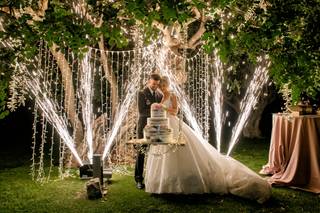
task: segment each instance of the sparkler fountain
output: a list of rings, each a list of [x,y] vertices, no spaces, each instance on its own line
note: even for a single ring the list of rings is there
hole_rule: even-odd
[[[229,156],[232,150],[238,141],[240,136],[241,132],[245,126],[248,119],[257,103],[258,99],[260,96],[262,90],[260,89],[268,82],[269,78],[268,73],[268,69],[267,69],[270,65],[270,63],[267,56],[263,57],[258,57],[258,60],[259,66],[255,68],[254,73],[252,79],[240,104],[240,112],[241,112],[238,117],[238,119],[233,129],[231,138],[228,149],[227,156]]]
[[[213,99],[214,120],[214,124],[216,136],[216,144],[218,152],[221,152],[221,140],[222,128],[224,120],[223,109],[223,95],[222,86],[224,82],[224,72],[223,65],[218,56],[217,57],[217,53],[215,50],[214,57],[214,61],[213,65],[215,69],[214,70],[212,79],[213,85],[212,83]]]
[[[199,137],[203,139],[202,130],[202,129],[199,125],[197,120],[193,114],[187,101],[186,98],[187,97],[182,89],[180,88],[178,80],[173,74],[172,70],[170,70],[170,64],[167,63],[167,56],[170,51],[167,47],[163,46],[159,51],[159,56],[157,57],[158,59],[156,62],[159,68],[162,75],[167,75],[170,80],[170,84],[173,90],[179,99],[181,106],[180,106],[186,118],[191,126],[195,131]],[[180,56],[176,56],[174,57],[178,57]]]
[[[126,94],[124,99],[121,105],[117,107],[117,113],[115,116],[115,121],[111,130],[108,136],[103,153],[102,157],[103,161],[108,155],[109,154],[115,138],[128,112],[129,108],[133,101],[139,89],[140,81],[142,73],[142,69],[146,71],[147,72],[152,72],[151,71],[153,67],[153,61],[154,57],[152,57],[154,50],[155,45],[151,45],[146,48],[144,52],[142,52],[142,59],[145,59],[144,60],[143,64],[138,65],[134,66],[131,68],[133,72],[131,78],[128,82],[126,90],[123,94]],[[146,59],[149,58],[149,60]]]
[[[138,90],[140,81],[140,69],[139,71],[135,77],[135,78],[130,81],[126,90],[126,95],[122,104],[118,106],[116,115],[115,116],[115,121],[107,139],[103,153],[102,158],[104,160],[110,152],[110,150],[118,133],[122,123],[124,120],[128,112],[130,105],[136,94]]]
[[[37,105],[41,110],[44,114],[46,118],[55,128],[64,142],[68,147],[73,154],[80,165],[83,164],[74,146],[73,140],[69,132],[67,127],[66,118],[62,115],[57,115],[59,111],[57,105],[48,98],[47,95],[50,92],[47,90],[47,86],[40,82],[43,75],[43,70],[35,69],[38,72],[31,72],[25,67],[27,66],[17,63],[16,66],[23,74],[19,75],[15,75],[13,80],[22,84],[23,84],[28,91],[31,92],[34,97],[37,97],[35,101],[36,101]]]
[[[93,157],[93,129],[92,125],[93,121],[93,105],[92,101],[94,85],[93,87],[93,70],[95,70],[90,67],[90,52],[92,51],[89,51],[82,60],[80,71],[81,76],[80,83],[80,98],[81,102],[82,110],[83,121],[85,129],[85,139],[87,143],[88,147],[88,158],[90,162],[91,163],[92,163]]]
[[[220,153],[222,125],[224,121],[222,88],[224,81],[224,74],[223,65],[216,55],[212,58],[200,50],[195,56],[185,59],[177,55],[160,43],[139,49],[127,51],[105,51],[110,63],[114,70],[118,79],[117,84],[122,91],[117,94],[120,100],[115,110],[116,114],[112,115],[114,104],[109,97],[114,94],[110,94],[110,88],[106,78],[102,73],[97,51],[91,47],[83,59],[79,60],[79,56],[72,54],[72,58],[67,57],[71,64],[76,64],[72,71],[76,75],[75,84],[77,103],[76,101],[77,116],[81,115],[85,133],[84,140],[87,146],[87,157],[92,164],[92,157],[95,152],[93,146],[97,134],[103,134],[101,139],[105,141],[103,149],[102,159],[109,157],[114,146],[118,142],[123,123],[127,121],[128,113],[135,100],[136,93],[140,87],[141,81],[153,68],[155,64],[159,67],[161,74],[170,77],[172,90],[179,96],[180,107],[186,119],[202,141],[206,142],[209,126],[208,73],[212,71],[213,91],[212,95],[217,148]],[[17,67],[23,74],[15,75],[13,80],[24,84],[25,89],[35,98],[36,106],[42,112],[44,117],[54,128],[64,143],[69,149],[79,164],[83,166],[83,161],[76,150],[74,142],[75,136],[69,133],[70,124],[63,108],[63,88],[59,89],[61,97],[58,102],[57,95],[58,73],[45,73],[54,70],[59,70],[49,53],[49,48],[45,48],[44,53],[39,57],[45,57],[48,62],[44,69],[40,65],[32,67],[32,72],[26,66],[17,63]],[[268,81],[267,70],[269,64],[267,58],[259,58],[260,65],[256,68],[255,72],[241,104],[241,112],[234,128],[227,155],[229,155],[238,141],[240,134],[246,123],[261,91],[261,87]],[[98,111],[103,121],[103,129],[102,133],[94,130],[95,116],[93,101],[95,89],[94,75],[100,75],[100,107]],[[183,60],[187,68],[186,72],[189,78],[186,82],[181,82],[176,73],[178,65]],[[46,140],[45,135],[46,127],[43,126],[43,135],[42,140]],[[182,88],[182,84],[187,84],[188,92]],[[50,88],[52,82],[55,88]],[[41,125],[48,125],[44,121]],[[34,128],[37,121],[35,120]],[[81,61],[76,63],[73,61]]]

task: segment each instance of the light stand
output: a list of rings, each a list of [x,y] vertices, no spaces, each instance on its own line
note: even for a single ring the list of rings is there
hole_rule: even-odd
[[[103,162],[101,158],[103,156],[100,154],[94,154],[92,160],[92,164],[86,164],[80,167],[80,178],[83,179],[90,179],[86,184],[87,193],[88,199],[95,199],[102,198],[106,193],[106,191],[104,185],[104,178],[109,179],[112,177],[112,170],[110,169],[103,169]]]
[[[104,183],[103,180],[103,162],[101,160],[101,154],[94,154],[93,157],[93,178],[99,178],[100,184],[103,188]]]

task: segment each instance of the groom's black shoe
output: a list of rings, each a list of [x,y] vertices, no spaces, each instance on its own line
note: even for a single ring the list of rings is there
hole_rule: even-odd
[[[136,184],[136,188],[140,189],[144,189],[145,188],[145,184],[144,184],[141,182],[137,182]]]

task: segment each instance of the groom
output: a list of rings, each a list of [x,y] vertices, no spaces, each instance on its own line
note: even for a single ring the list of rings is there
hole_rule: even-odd
[[[137,130],[138,138],[139,139],[143,138],[143,130],[147,123],[147,118],[150,117],[150,110],[151,104],[161,102],[162,96],[162,94],[157,90],[159,86],[160,80],[160,75],[155,73],[152,73],[149,77],[147,85],[138,93],[138,111],[139,113]],[[146,149],[146,145],[141,146],[143,147],[138,147],[137,150],[138,154],[137,152],[135,167],[135,176],[136,186],[139,190],[144,188],[143,179],[144,159],[145,155],[144,153]]]

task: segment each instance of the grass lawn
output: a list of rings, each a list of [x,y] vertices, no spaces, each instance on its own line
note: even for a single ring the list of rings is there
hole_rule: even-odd
[[[255,202],[230,195],[217,195],[213,194],[203,195],[190,195],[186,196],[180,195],[151,195],[135,188],[133,177],[116,174],[113,174],[111,182],[108,186],[108,193],[105,198],[93,201],[86,198],[85,185],[86,181],[81,180],[76,176],[67,178],[63,180],[58,180],[54,178],[50,181],[42,185],[31,180],[30,174],[29,162],[20,163],[18,167],[14,166],[3,166],[8,159],[4,159],[2,155],[0,174],[0,212],[99,212],[207,212],[300,212],[320,212],[320,196],[311,193],[285,188],[273,188],[273,194],[271,199],[266,203],[262,205]],[[269,145],[267,141],[258,140],[254,141],[250,140],[243,140],[233,153],[233,157],[237,159],[257,172],[266,163]]]

